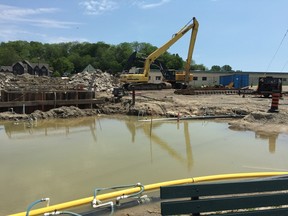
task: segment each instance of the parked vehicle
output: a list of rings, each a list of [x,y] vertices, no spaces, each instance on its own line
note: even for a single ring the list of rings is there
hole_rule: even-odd
[[[282,78],[275,78],[271,76],[267,76],[265,77],[259,77],[257,91],[256,89],[257,94],[262,95],[265,97],[269,97],[273,93],[282,93]]]

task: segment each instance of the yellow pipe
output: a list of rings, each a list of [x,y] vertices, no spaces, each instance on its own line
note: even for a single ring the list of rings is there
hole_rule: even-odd
[[[215,175],[200,177],[195,177],[194,179],[194,183],[207,181],[220,180],[236,179],[243,178],[247,178],[264,177],[270,177],[280,175],[287,175],[288,173],[288,172],[255,172],[253,173],[244,173],[226,174]]]
[[[177,180],[168,181],[147,185],[144,187],[145,191],[154,190],[158,189],[163,186],[178,185],[192,183],[208,181],[219,180],[223,180],[243,178],[266,177],[281,175],[288,175],[288,172],[257,172],[253,173],[245,173],[227,174],[213,175],[201,177],[189,178]],[[74,207],[91,203],[93,199],[93,195],[92,197],[84,198],[72,201],[54,205],[30,211],[30,216],[40,215],[45,213],[54,211],[55,209],[58,210],[66,209]],[[108,193],[107,194],[97,195],[97,199],[102,201],[105,200],[115,198],[124,194],[128,195],[137,192],[139,192],[139,188],[133,188]],[[23,212],[19,213],[10,215],[11,216],[25,216],[27,212]]]

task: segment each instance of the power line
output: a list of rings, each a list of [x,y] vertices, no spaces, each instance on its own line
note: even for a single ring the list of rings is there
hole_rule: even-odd
[[[279,50],[282,45],[283,42],[287,34],[288,30],[287,28],[287,30],[280,43],[280,44],[277,49],[268,66],[266,70],[266,72],[269,70],[271,65]]]
[[[282,68],[281,72],[283,72],[283,71],[288,63],[288,60],[287,60]]]

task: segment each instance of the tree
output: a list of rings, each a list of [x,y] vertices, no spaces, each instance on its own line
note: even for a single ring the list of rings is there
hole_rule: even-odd
[[[5,66],[9,66],[20,60],[21,60],[21,58],[15,50],[11,47],[5,47],[0,49],[0,65]]]
[[[149,43],[139,43],[138,45],[137,52],[138,52],[144,55],[144,56],[148,56],[156,50],[158,48],[155,46],[153,46]]]
[[[68,57],[68,59],[72,64],[73,62],[74,68],[73,74],[75,71],[76,73],[81,71],[89,64],[85,65],[83,64],[84,62],[82,57],[80,57],[78,53],[71,53]],[[89,62],[90,62],[90,60],[86,61]]]
[[[211,71],[220,72],[221,71],[221,67],[217,65],[213,65],[210,70]]]
[[[61,77],[61,75],[58,71],[54,71],[52,75],[54,77]]]
[[[221,71],[230,72],[232,71],[232,67],[229,65],[225,65],[221,67]]]
[[[191,65],[190,69],[196,71],[196,70],[201,71],[206,71],[206,67],[202,64],[193,64],[195,65]]]
[[[172,55],[166,52],[163,56],[163,61],[165,64],[167,68],[178,70],[183,68],[183,61],[181,57],[177,54],[174,54]]]
[[[75,41],[66,43],[50,44],[44,44],[34,41],[29,42],[25,41],[12,41],[8,42],[4,42],[0,43],[0,66],[10,66],[21,60],[27,60],[33,63],[41,62],[42,63],[46,63],[53,67],[53,70],[56,71],[62,75],[67,72],[73,74],[73,73],[82,71],[90,63],[94,68],[106,71],[117,72],[122,71],[127,63],[129,57],[134,50],[138,51],[138,55],[146,58],[157,49],[157,47],[145,42],[135,42],[129,43],[125,42],[117,45],[111,45],[104,42],[91,43],[85,42],[79,42]],[[165,64],[167,68],[179,70],[179,69],[183,69],[184,61],[178,54],[171,54],[166,50],[157,60]],[[191,68],[195,70],[207,70],[203,64],[198,65],[193,62]],[[137,64],[138,67],[143,67],[143,62],[139,61]],[[230,69],[225,67],[225,70]]]
[[[122,68],[121,71],[124,68],[127,63],[129,57],[133,51],[132,45],[128,43],[122,43],[118,45],[117,44],[115,52],[116,56],[114,57],[116,57],[116,61],[121,64]]]
[[[43,56],[44,51],[43,53],[44,48],[42,43],[33,41],[31,41],[30,44],[30,57],[29,55],[30,59],[32,57],[36,58],[40,57],[42,60]]]
[[[74,68],[73,62],[72,64],[66,57],[62,57],[60,58],[59,58],[53,61],[52,65],[53,65],[54,70],[59,72],[61,75],[61,76],[65,73],[71,74],[72,72],[73,74]]]

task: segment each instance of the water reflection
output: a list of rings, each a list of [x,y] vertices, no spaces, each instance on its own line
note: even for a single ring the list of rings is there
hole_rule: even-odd
[[[266,140],[268,140],[269,150],[270,153],[275,153],[276,149],[276,141],[278,137],[279,133],[272,133],[268,134],[264,132],[255,132],[255,138]]]
[[[126,125],[128,129],[131,134],[131,140],[134,144],[135,140],[137,130],[141,130],[146,136],[150,141],[150,145],[151,155],[152,155],[152,143],[154,143],[159,146],[170,155],[170,156],[183,164],[187,164],[188,171],[189,169],[190,171],[193,164],[192,147],[190,141],[189,128],[187,120],[183,122],[184,126],[184,132],[186,151],[186,158],[184,157],[171,146],[170,147],[169,143],[157,135],[154,131],[154,129],[161,127],[162,124],[165,124],[170,123],[168,122],[153,122],[153,120],[151,120],[151,122],[146,123],[134,121],[126,121]],[[178,131],[180,129],[179,125],[181,123],[177,122],[176,127]],[[175,122],[170,122],[171,123],[175,125]],[[151,157],[152,160],[152,156]]]
[[[124,121],[127,128],[131,135],[132,144],[136,142],[136,133],[144,133],[150,141],[160,146],[174,158],[186,164],[189,170],[193,164],[192,149],[189,132],[189,122],[185,121],[180,123],[170,122],[140,122],[133,118],[129,118],[125,119],[117,119],[121,121]],[[4,129],[6,134],[9,139],[21,139],[31,135],[36,136],[68,136],[69,134],[80,133],[85,131],[89,128],[92,137],[95,142],[97,141],[97,136],[96,123],[101,131],[101,119],[94,118],[67,119],[58,119],[41,121],[31,120],[24,122],[7,122],[2,126],[0,126],[0,131]],[[168,124],[175,124],[178,131],[180,129],[179,125],[183,123],[183,133],[185,138],[186,154],[186,158],[180,155],[164,140],[155,133],[153,129],[161,127],[162,124]],[[261,132],[255,132],[255,139],[268,140],[269,153],[275,153],[277,140],[279,133],[269,133],[259,131]],[[209,123],[203,120],[202,125],[204,126]],[[235,128],[230,128],[231,130],[238,131],[242,131]]]
[[[80,118],[78,119],[57,119],[45,120],[39,121],[30,119],[29,121],[19,122],[18,121],[14,122],[6,122],[4,125],[5,132],[7,136],[11,139],[23,139],[30,135],[37,136],[66,136],[70,134],[76,133],[80,133],[86,131],[88,127],[95,142],[97,141],[96,130],[96,123],[94,118]],[[100,127],[101,129],[101,124]]]
[[[269,135],[256,133],[249,131],[237,131],[228,129],[228,124],[209,121],[188,121],[172,122],[150,121],[144,122],[132,117],[119,118],[109,117],[88,117],[90,118],[64,119],[28,122],[0,122],[0,168],[1,172],[0,183],[0,215],[6,215],[13,212],[23,211],[31,201],[36,200],[40,197],[51,197],[54,203],[91,196],[94,188],[128,184],[139,182],[146,184],[183,178],[224,173],[287,170],[288,158],[287,135],[279,134]],[[263,140],[268,140],[269,152]]]
[[[274,132],[270,132],[256,131],[255,134],[255,138],[258,139],[264,140],[268,140],[268,148],[270,153],[275,153],[276,149],[276,145],[279,134],[279,133]],[[238,129],[234,127],[229,127],[229,129],[236,131],[246,131],[242,129]]]

